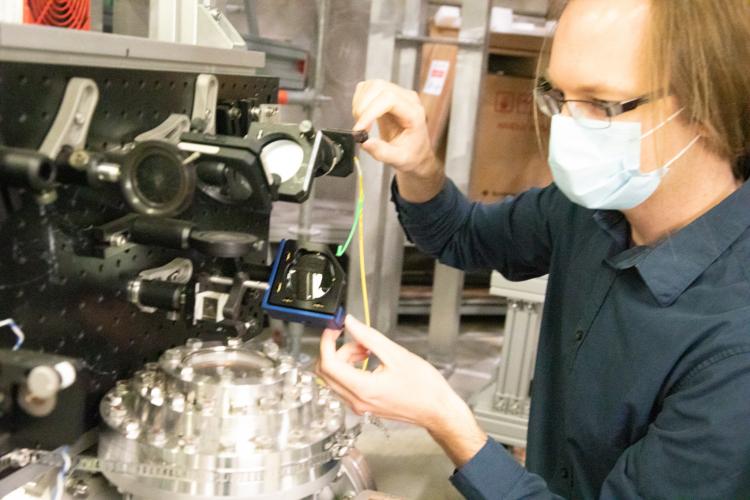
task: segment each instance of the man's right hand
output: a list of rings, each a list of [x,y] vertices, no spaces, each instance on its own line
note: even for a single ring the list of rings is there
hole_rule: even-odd
[[[372,80],[359,83],[353,99],[354,130],[370,130],[374,122],[378,123],[379,137],[372,137],[361,146],[376,159],[396,168],[400,195],[408,201],[418,203],[429,201],[441,191],[445,179],[443,171],[437,164],[428,131],[424,109],[417,93],[383,80]]]

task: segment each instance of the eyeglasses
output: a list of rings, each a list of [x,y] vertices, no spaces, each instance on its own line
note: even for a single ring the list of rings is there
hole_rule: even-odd
[[[599,100],[576,100],[566,99],[562,91],[553,87],[551,83],[545,79],[540,79],[534,91],[534,100],[539,110],[544,114],[551,117],[562,113],[564,109],[582,126],[587,128],[600,129],[609,128],[612,118],[626,112],[631,111],[644,104],[651,102],[657,98],[656,94],[646,95],[633,99],[619,102]]]

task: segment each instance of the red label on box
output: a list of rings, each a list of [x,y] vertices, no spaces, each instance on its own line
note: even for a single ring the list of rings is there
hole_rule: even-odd
[[[515,94],[512,92],[497,92],[495,98],[495,111],[499,113],[512,113],[515,107]]]
[[[517,96],[517,107],[516,112],[519,114],[530,115],[532,111],[533,101],[533,95],[524,93],[518,93]]]

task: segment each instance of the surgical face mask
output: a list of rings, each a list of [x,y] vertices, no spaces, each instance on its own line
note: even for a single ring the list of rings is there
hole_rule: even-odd
[[[700,136],[695,137],[686,147],[659,169],[646,173],[640,171],[641,141],[675,118],[683,110],[680,110],[650,131],[642,135],[640,122],[613,122],[607,127],[592,119],[590,128],[571,117],[558,114],[552,117],[549,158],[549,162],[556,185],[572,202],[591,209],[626,210],[638,206],[654,193],[671,165],[685,154],[699,140]]]

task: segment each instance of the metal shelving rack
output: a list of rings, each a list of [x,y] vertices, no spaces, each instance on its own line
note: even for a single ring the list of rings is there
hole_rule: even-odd
[[[370,28],[367,53],[366,79],[384,79],[414,90],[418,86],[421,48],[424,43],[454,44],[458,47],[445,166],[447,174],[463,192],[467,192],[473,156],[478,113],[488,50],[491,0],[434,1],[422,0],[373,0],[371,6]],[[405,239],[390,200],[390,185],[393,175],[390,169],[364,154],[362,163],[367,194],[365,205],[366,223],[367,275],[373,326],[387,334],[396,328]],[[435,269],[429,331],[429,358],[438,366],[452,368],[460,321],[460,309],[464,278],[462,272],[438,263]],[[429,4],[462,5],[462,25],[457,39],[437,39],[426,36]],[[358,279],[349,281],[348,306],[350,313],[363,317],[362,295]],[[357,259],[351,260],[350,276],[358,276]],[[356,255],[359,249],[353,244],[352,255]]]

